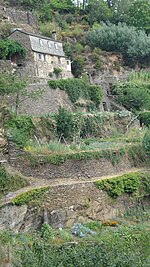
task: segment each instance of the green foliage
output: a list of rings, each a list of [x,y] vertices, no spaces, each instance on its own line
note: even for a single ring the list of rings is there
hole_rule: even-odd
[[[82,44],[78,43],[77,42],[74,46],[74,52],[78,54],[81,54],[84,50],[84,48]]]
[[[142,113],[141,111],[139,118],[141,122],[142,123],[146,126],[150,126],[150,111],[143,111]]]
[[[26,151],[37,154],[49,154],[50,152],[54,153],[69,152],[70,150],[70,148],[64,144],[61,143],[56,140],[55,141],[51,141],[48,143],[44,143],[40,142],[40,144],[38,144],[32,141],[27,142],[26,146],[24,147],[25,151]]]
[[[24,58],[26,54],[26,52],[24,48],[16,41],[7,39],[1,39],[0,42],[0,58],[3,59],[10,59],[13,55],[17,54],[18,55],[22,58]]]
[[[79,55],[80,56],[76,56],[73,61],[72,64],[72,71],[73,75],[77,78],[81,76],[83,72],[85,64],[85,60],[84,57]]]
[[[23,147],[24,147],[26,143],[27,143],[29,139],[32,135],[33,131],[33,126],[31,117],[27,115],[25,116],[16,116],[15,114],[11,114],[5,121],[5,128],[8,130],[9,134],[9,138],[11,138],[11,140],[15,142],[18,146]]]
[[[52,13],[51,6],[49,2],[45,1],[41,6],[40,4],[40,9],[39,7],[36,13],[37,20],[45,24],[46,23],[47,23],[47,27],[49,24],[47,22],[52,21]],[[43,34],[43,31],[44,33],[43,27],[41,29]],[[45,35],[48,36],[50,35]]]
[[[143,29],[148,33],[150,33],[150,4],[149,0],[140,0],[136,1],[131,1],[131,4],[128,13],[128,24],[137,27],[139,29]]]
[[[148,155],[150,155],[150,128],[149,128],[146,133],[143,139],[143,147],[147,154]]]
[[[37,166],[42,162],[43,164],[50,163],[57,165],[59,165],[63,163],[68,160],[88,160],[97,159],[97,160],[102,158],[106,159],[111,162],[114,166],[119,163],[125,154],[129,156],[128,157],[133,166],[138,166],[145,165],[146,163],[146,159],[145,154],[142,149],[140,145],[132,145],[124,147],[102,149],[92,150],[94,149],[87,150],[71,151],[66,153],[52,154],[45,155],[38,157],[37,155],[33,154],[29,154],[27,155],[29,162],[32,166]]]
[[[0,197],[5,194],[11,191],[14,191],[18,189],[28,185],[28,182],[23,178],[17,174],[12,174],[8,173],[4,167],[0,167]]]
[[[144,149],[141,144],[140,142],[140,144],[136,144],[133,146],[129,147],[128,154],[130,162],[132,165],[133,166],[137,167],[142,166],[146,164],[146,165],[148,164],[149,166],[149,159],[146,157]]]
[[[34,235],[28,234],[19,234],[19,235],[3,233],[0,234],[0,244],[4,240],[6,245],[9,245],[12,252],[13,267],[18,267],[18,260],[20,267],[58,267],[75,267],[73,266],[79,267],[83,266],[90,267],[101,266],[114,267],[118,266],[125,267],[147,267],[149,262],[149,246],[148,246],[150,239],[149,228],[142,225],[131,225],[129,226],[121,226],[113,228],[107,227],[90,239],[84,239],[84,242],[79,238],[74,240],[74,242],[62,242],[57,238],[52,241],[52,239],[46,239],[41,238],[35,234]]]
[[[71,0],[60,0],[62,1],[56,0],[51,0],[50,3],[51,9],[57,11],[62,12],[60,13],[64,13],[73,12],[74,10],[74,6]]]
[[[57,81],[52,80],[48,81],[49,86],[54,89],[58,88],[65,91],[68,95],[71,101],[74,103],[80,98],[82,98],[86,100],[90,100],[93,101],[97,108],[100,103],[102,98],[102,91],[100,87],[95,85],[91,85],[87,83],[82,79],[72,79],[68,78],[70,79],[61,79]]]
[[[11,203],[18,206],[30,203],[33,199],[34,201],[37,200],[41,200],[41,201],[45,199],[46,193],[48,193],[49,189],[49,187],[42,187],[44,188],[33,189],[24,193],[21,194],[12,199]]]
[[[62,69],[58,67],[54,67],[53,73],[57,76],[55,77],[59,77],[60,73],[61,75]]]
[[[0,95],[4,95],[13,94],[17,93],[23,90],[26,86],[26,82],[23,80],[18,79],[15,75],[7,73],[6,74],[5,72],[0,74]]]
[[[40,230],[40,235],[43,239],[48,240],[54,236],[53,230],[51,226],[47,223],[43,224]]]
[[[134,61],[138,61],[140,62],[145,59],[150,57],[150,51],[149,47],[150,43],[150,36],[147,36],[145,32],[143,31],[138,31],[133,27],[129,27],[125,24],[118,23],[120,24],[116,25],[105,25],[95,28],[87,33],[86,38],[87,43],[90,47],[95,48],[93,47],[98,47],[106,51],[117,52],[122,53],[125,59],[129,59]]]
[[[103,22],[107,22],[110,19],[111,11],[108,7],[106,2],[102,0],[101,1],[97,0],[90,0],[88,1],[88,5],[86,9],[86,10],[88,13],[88,21],[90,25],[94,24],[95,22],[99,22],[99,23],[103,21]]]
[[[56,120],[56,124],[57,134],[59,138],[62,137],[66,138],[70,137],[72,133],[73,123],[72,114],[63,108],[60,107],[58,111],[58,114],[55,116]]]
[[[100,180],[95,182],[96,187],[102,190],[105,190],[111,197],[115,198],[125,193],[131,194],[135,193],[138,194],[140,193],[139,191],[141,187],[142,189],[142,194],[145,195],[149,194],[150,193],[147,181],[147,179],[150,180],[150,175],[145,173],[146,174],[134,173],[128,173],[130,174],[126,174],[117,177],[104,180]],[[144,183],[143,181],[144,179]]]
[[[102,223],[99,221],[90,221],[92,222],[85,223],[84,226],[89,228],[91,230],[95,230],[93,231],[97,230],[101,230],[102,226]]]
[[[150,82],[147,77],[147,76],[146,72],[144,77],[144,73],[142,72],[140,76],[140,73],[135,76],[138,76],[134,78],[134,76],[130,77],[128,81],[124,82],[117,82],[117,83],[113,85],[112,92],[116,97],[116,100],[121,104],[127,108],[127,109],[137,111],[145,109],[150,109]]]

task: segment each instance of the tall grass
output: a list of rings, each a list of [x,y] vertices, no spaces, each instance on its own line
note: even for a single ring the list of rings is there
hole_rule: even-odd
[[[33,142],[30,141],[24,149],[29,152],[37,154],[42,154],[57,153],[55,152],[59,153],[63,153],[63,152],[65,153],[70,151],[70,149],[69,145],[60,143],[59,141],[55,140],[56,141],[51,141],[48,143],[38,143],[40,144]]]

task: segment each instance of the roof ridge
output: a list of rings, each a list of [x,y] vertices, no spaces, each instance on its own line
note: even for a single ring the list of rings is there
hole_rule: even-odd
[[[39,34],[34,33],[30,33],[19,29],[15,29],[9,36],[13,34],[14,32],[18,31],[22,33],[26,34],[30,36],[34,36],[42,39],[46,39],[52,41],[60,43],[63,43],[59,41],[46,36],[43,36]]]

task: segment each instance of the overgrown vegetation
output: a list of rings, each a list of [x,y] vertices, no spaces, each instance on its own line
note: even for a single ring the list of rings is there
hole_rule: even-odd
[[[0,42],[0,59],[11,59],[12,56],[17,55],[21,57],[19,58],[25,58],[26,52],[25,48],[23,48],[21,44],[20,45],[17,41],[6,39],[1,39]]]
[[[150,76],[149,72],[141,71],[142,72],[135,73],[130,75],[127,81],[123,82],[117,82],[117,83],[113,85],[112,92],[114,94],[116,101],[117,101],[128,109],[131,110],[136,111],[145,110],[145,109],[149,110],[150,108]]]
[[[147,173],[130,173],[128,174],[124,174],[124,175],[113,178],[102,180],[96,181],[95,183],[96,187],[107,192],[108,194],[109,195],[114,198],[118,197],[126,193],[130,195],[141,196],[149,196],[150,194],[150,188],[149,184],[150,180],[150,175]]]
[[[138,31],[133,27],[128,27],[127,25],[119,23],[118,25],[100,25],[89,32],[87,34],[86,38],[87,44],[91,46],[92,48],[97,47],[101,48],[102,50],[121,53],[123,55],[125,60],[133,61],[137,62],[141,62],[145,60],[147,63],[150,57],[150,48],[149,50],[150,42],[150,36],[148,35],[143,31]]]
[[[112,163],[114,165],[118,164],[127,153],[132,166],[144,166],[149,163],[147,158],[146,158],[144,150],[143,150],[141,145],[125,145],[123,146],[118,146],[118,148],[95,149],[87,150],[89,149],[84,150],[78,149],[80,150],[72,150],[72,148],[69,152],[49,153],[38,156],[38,154],[36,153],[29,154],[25,156],[24,160],[28,160],[32,167],[33,166],[38,166],[41,162],[44,164],[49,163],[57,165],[61,164],[68,160],[88,160],[97,159],[97,160],[102,158],[106,159]]]
[[[131,267],[147,267],[149,262],[149,248],[148,244],[150,240],[149,227],[144,225],[116,226],[112,228],[108,226],[97,227],[95,235],[82,238],[78,237],[75,238],[70,232],[70,230],[55,231],[48,225],[43,225],[39,234],[37,233],[33,235],[29,234],[11,234],[7,232],[0,232],[1,256],[1,263],[7,261],[12,263],[14,267],[18,267],[18,260],[21,267],[32,267],[36,266],[38,267],[45,266],[43,267],[74,266],[79,267],[84,266],[88,267],[101,266],[106,266],[110,267],[114,266]],[[6,250],[9,244],[12,254],[10,260],[7,256]]]
[[[87,83],[82,79],[72,79],[68,78],[70,79],[62,79],[55,81],[57,80],[50,80],[48,83],[51,88],[54,89],[58,88],[65,91],[72,102],[74,103],[80,98],[82,98],[86,100],[90,100],[94,103],[96,107],[98,107],[102,99],[102,90],[100,86],[92,85],[91,85]]]
[[[28,183],[26,179],[22,177],[18,174],[17,173],[11,174],[9,172],[8,173],[4,167],[0,167],[0,197],[1,197],[5,194],[6,194],[11,191],[11,192],[28,185]]]
[[[42,187],[44,188],[33,189],[29,191],[23,193],[19,195],[12,199],[11,203],[15,205],[16,205],[20,206],[18,205],[28,204],[32,201],[35,200],[33,201],[38,201],[38,200],[42,201],[43,200],[44,202],[45,194],[48,192],[49,188],[47,187]]]

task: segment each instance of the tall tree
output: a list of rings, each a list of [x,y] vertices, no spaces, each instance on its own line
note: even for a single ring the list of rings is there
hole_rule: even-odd
[[[87,10],[88,14],[89,22],[91,25],[95,22],[105,22],[109,20],[111,12],[106,3],[104,0],[89,0],[88,3],[86,10]]]

